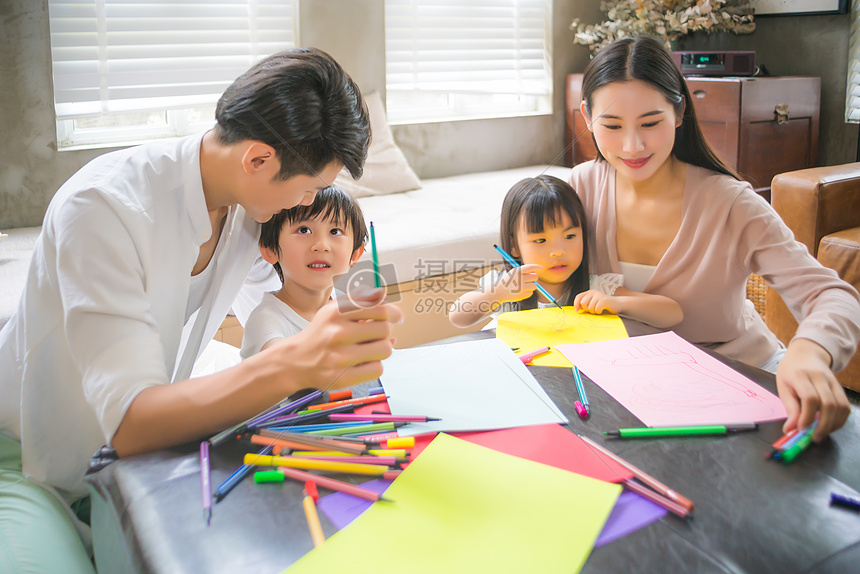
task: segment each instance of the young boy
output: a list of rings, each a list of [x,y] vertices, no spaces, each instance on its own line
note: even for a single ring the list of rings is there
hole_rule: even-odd
[[[278,292],[265,293],[260,304],[252,312],[246,322],[241,353],[242,359],[247,358],[274,344],[279,340],[299,333],[322,307],[332,300],[333,280],[347,272],[358,260],[364,252],[367,230],[361,210],[354,198],[336,186],[330,186],[318,192],[313,203],[283,210],[261,226],[260,251],[264,260],[273,265],[283,285]]]

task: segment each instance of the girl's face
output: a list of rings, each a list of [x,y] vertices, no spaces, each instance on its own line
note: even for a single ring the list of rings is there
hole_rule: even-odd
[[[675,139],[675,130],[681,123],[683,114],[676,115],[673,106],[660,91],[641,81],[633,81],[608,83],[592,93],[592,114],[587,123],[603,156],[617,170],[617,174],[632,182],[647,181],[662,167],[671,154]],[[585,116],[585,106],[583,102],[581,109]]]
[[[558,223],[552,227],[548,222],[541,233],[530,233],[525,226],[525,215],[520,215],[514,240],[516,246],[512,255],[520,257],[524,264],[537,264],[544,267],[538,273],[538,281],[556,297],[560,296],[563,285],[582,263],[583,249],[582,228],[574,225],[569,213],[563,212]]]

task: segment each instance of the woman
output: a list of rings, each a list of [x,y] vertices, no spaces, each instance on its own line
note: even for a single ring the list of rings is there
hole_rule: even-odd
[[[581,110],[599,151],[598,159],[574,167],[570,182],[583,199],[589,226],[593,229],[593,273],[622,273],[629,289],[663,295],[680,303],[685,319],[673,329],[688,340],[717,350],[725,355],[776,373],[778,391],[788,413],[784,429],[808,428],[817,417],[819,421],[813,437],[817,442],[844,424],[850,412],[849,402],[832,371],[842,369],[856,350],[860,334],[860,298],[856,290],[812,258],[768,204],[715,155],[702,135],[685,81],[663,45],[650,37],[616,41],[598,53],[584,72]],[[771,288],[775,288],[801,321],[796,335],[785,350],[745,298],[745,284],[750,273],[760,274]]]

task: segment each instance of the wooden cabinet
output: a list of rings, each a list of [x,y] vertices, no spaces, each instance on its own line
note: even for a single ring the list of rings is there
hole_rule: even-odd
[[[714,151],[758,191],[768,196],[772,178],[779,173],[816,166],[818,154],[820,95],[820,77],[765,77],[739,78],[687,78],[687,82],[703,133]],[[571,74],[567,76],[566,99],[566,165],[571,166],[596,157],[596,148],[580,112],[582,74]]]

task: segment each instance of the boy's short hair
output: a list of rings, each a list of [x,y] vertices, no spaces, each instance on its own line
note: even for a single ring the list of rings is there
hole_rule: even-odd
[[[333,220],[353,233],[353,252],[359,249],[367,240],[368,232],[362,212],[355,198],[337,186],[333,185],[318,191],[312,204],[307,206],[301,205],[281,211],[261,226],[261,233],[259,243],[261,247],[270,249],[280,257],[280,250],[279,245],[281,232],[284,226],[317,218]],[[274,263],[274,267],[283,284],[283,273],[279,263]]]
[[[298,175],[315,175],[334,161],[341,162],[356,180],[362,175],[370,140],[370,128],[368,114],[357,86],[335,60],[325,52],[315,49],[295,49],[274,54],[256,64],[229,86],[218,101],[215,114],[217,122],[216,131],[220,143],[227,145],[247,140],[262,141],[277,151],[281,167],[276,179],[285,180]]]

